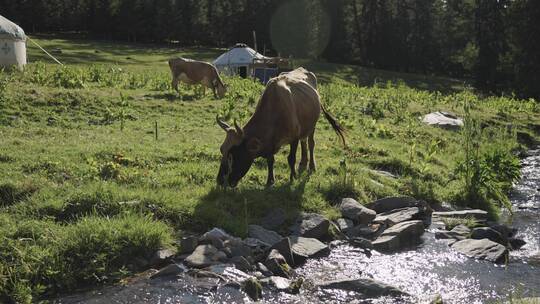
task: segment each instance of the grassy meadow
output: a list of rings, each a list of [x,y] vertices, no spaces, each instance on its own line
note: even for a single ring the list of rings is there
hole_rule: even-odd
[[[197,88],[182,86],[180,95],[171,90],[167,59],[176,55],[211,61],[223,50],[211,49],[183,49],[42,37],[38,42],[66,64],[63,68],[55,64],[29,42],[29,64],[24,72],[0,72],[0,250],[0,301],[26,303],[83,287],[114,282],[146,268],[145,262],[158,248],[173,247],[183,231],[198,231],[217,226],[239,236],[245,235],[248,224],[255,223],[272,209],[284,208],[291,220],[301,211],[319,212],[331,218],[339,216],[334,206],[343,196],[354,197],[364,203],[390,195],[409,195],[434,203],[449,202],[490,209],[494,217],[502,204],[501,192],[507,191],[513,177],[497,174],[516,163],[515,155],[540,136],[540,106],[535,100],[518,100],[512,97],[480,96],[458,80],[396,73],[303,60],[297,61],[319,75],[321,100],[347,129],[348,148],[343,149],[327,121],[320,119],[316,133],[317,173],[301,176],[292,184],[288,182],[287,146],[276,157],[276,185],[266,190],[266,161],[258,160],[236,190],[224,190],[215,186],[220,157],[219,149],[225,134],[215,123],[215,115],[245,123],[251,114],[264,87],[251,80],[224,78],[230,89],[223,100],[215,100],[210,92],[202,96]],[[450,111],[464,117],[470,124],[461,132],[425,126],[418,117],[436,110]],[[475,173],[479,167],[493,184],[474,186]],[[486,202],[465,200],[462,195],[475,188]],[[489,167],[494,158],[499,170]]]

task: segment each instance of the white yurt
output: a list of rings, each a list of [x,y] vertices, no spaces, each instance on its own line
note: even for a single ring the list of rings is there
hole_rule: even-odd
[[[244,44],[239,43],[229,50],[223,54],[218,57],[213,63],[217,68],[221,72],[225,74],[230,76],[234,75],[238,75],[244,78],[249,77],[253,74],[252,65],[255,59],[265,59],[266,57]]]
[[[27,63],[26,55],[26,36],[22,28],[4,17],[0,15],[0,67],[7,67],[16,65],[21,68]]]

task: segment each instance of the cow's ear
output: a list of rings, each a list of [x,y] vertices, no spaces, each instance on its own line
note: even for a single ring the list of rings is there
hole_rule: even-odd
[[[262,144],[260,140],[258,138],[254,137],[252,138],[250,138],[247,143],[247,148],[250,153],[251,154],[255,154],[260,151]]]

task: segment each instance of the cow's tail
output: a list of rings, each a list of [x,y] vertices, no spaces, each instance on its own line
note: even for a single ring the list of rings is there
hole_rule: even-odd
[[[344,147],[348,146],[347,145],[346,143],[345,134],[346,130],[341,125],[328,111],[322,103],[321,104],[321,108],[325,117],[341,140]]]

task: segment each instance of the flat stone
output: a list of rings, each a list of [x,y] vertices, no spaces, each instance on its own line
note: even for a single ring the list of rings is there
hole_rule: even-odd
[[[343,217],[351,220],[356,223],[361,224],[367,224],[371,223],[376,216],[376,211],[372,210],[365,207],[355,200],[351,198],[344,198],[341,202],[339,209]]]
[[[486,211],[478,209],[472,209],[470,210],[451,211],[441,212],[433,212],[432,216],[435,216],[443,218],[447,217],[454,218],[463,218],[472,217],[480,221],[484,221],[487,220],[488,214]]]
[[[260,222],[261,226],[267,229],[272,230],[276,230],[280,228],[286,220],[286,213],[283,209],[279,208],[272,211],[260,220]]]
[[[382,252],[389,252],[399,250],[420,243],[420,237],[424,232],[424,226],[422,221],[417,220],[413,221],[410,221],[399,223],[385,230],[372,244],[375,249]]]
[[[359,293],[366,297],[371,298],[385,296],[403,296],[407,295],[406,293],[393,286],[367,278],[363,278],[359,279],[348,279],[329,281],[318,285],[319,288],[324,289],[335,289]]]
[[[219,262],[228,259],[225,253],[218,251],[218,249],[211,245],[199,245],[192,254],[187,257],[183,262],[190,267],[201,268],[207,267],[219,263]]]
[[[268,277],[273,275],[273,274],[264,264],[259,262],[258,264],[257,262],[257,268],[261,273],[263,276]]]
[[[352,220],[344,218],[340,218],[336,220],[337,227],[343,232],[348,232],[346,231],[354,227],[354,224]]]
[[[290,239],[292,251],[296,262],[297,256],[301,260],[303,259],[321,256],[329,252],[329,247],[323,243],[316,239],[312,238],[299,237],[291,236]]]
[[[515,236],[514,235],[517,233],[517,229],[515,228],[508,227],[507,225],[496,223],[490,223],[488,222],[489,227],[498,232],[504,237],[510,238]]]
[[[392,226],[398,223],[408,221],[415,220],[419,220],[423,218],[423,212],[417,207],[408,207],[404,208],[398,209],[378,214],[374,220],[374,222],[383,223],[387,224],[388,226]]]
[[[508,257],[508,251],[505,246],[489,240],[487,239],[476,240],[472,239],[468,239],[456,242],[451,246],[451,247],[459,252],[464,254],[469,257],[481,260],[485,260],[490,261],[496,263],[505,263]]]
[[[291,228],[290,230],[293,236],[294,235],[311,238],[315,238],[320,239],[327,238],[329,235],[328,231],[330,223],[328,219],[327,219],[321,215],[313,213],[303,213],[297,220],[295,224]]]
[[[451,232],[458,234],[466,238],[469,237],[471,233],[471,229],[468,226],[462,224],[455,226],[452,230],[451,228]]]
[[[150,277],[152,279],[160,278],[162,277],[175,276],[183,273],[187,270],[183,266],[176,264],[173,263],[161,269]]]
[[[436,231],[435,234],[435,238],[438,239],[442,239],[461,240],[466,239],[466,237],[458,233],[457,233],[450,231]]]
[[[360,237],[366,238],[372,240],[377,238],[384,230],[386,226],[386,225],[378,223],[373,223],[375,224],[363,225],[359,225],[347,230],[346,234],[349,238]]]
[[[368,204],[367,207],[373,210],[377,213],[382,213],[387,212],[398,209],[410,207],[418,207],[422,204],[414,198],[410,197],[388,197],[386,198],[380,199]]]
[[[498,232],[491,228],[487,227],[479,227],[473,229],[470,238],[479,240],[482,239],[488,239],[492,241],[500,244],[504,246],[508,246],[508,238],[504,237]]]
[[[280,241],[283,237],[274,231],[269,230],[264,228],[264,227],[256,225],[249,225],[248,228],[248,235],[250,238],[254,238],[260,240],[265,243],[269,244],[271,246],[275,244]]]

